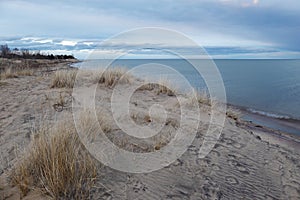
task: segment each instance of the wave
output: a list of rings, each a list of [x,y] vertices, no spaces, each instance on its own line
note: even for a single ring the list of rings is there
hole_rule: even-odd
[[[273,118],[280,119],[290,120],[294,120],[295,119],[291,117],[286,115],[277,114],[269,112],[259,110],[255,110],[255,109],[250,108],[246,110],[252,113],[261,115]]]

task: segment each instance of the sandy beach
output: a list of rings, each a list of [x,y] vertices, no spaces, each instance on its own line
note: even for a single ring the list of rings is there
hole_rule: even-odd
[[[210,113],[210,105],[200,103],[201,121],[197,130],[196,137],[183,155],[170,165],[153,172],[139,174],[120,172],[95,161],[97,169],[94,185],[90,188],[88,198],[93,199],[300,199],[300,140],[299,136],[273,130],[257,124],[243,121],[239,116],[228,115],[221,135],[213,149],[205,158],[199,158],[198,153],[209,125]],[[31,146],[32,138],[37,136],[32,133],[41,126],[54,126],[67,118],[72,120],[72,101],[76,101],[77,97],[73,95],[72,88],[64,87],[52,87],[54,76],[57,71],[75,71],[77,70],[68,66],[77,60],[68,60],[57,62],[44,60],[42,64],[32,60],[27,63],[32,71],[31,75],[22,74],[0,80],[1,103],[0,130],[0,199],[52,199],[51,193],[44,190],[37,185],[30,186],[25,196],[20,189],[20,185],[11,183],[11,174],[16,164],[22,161],[22,155]],[[179,128],[180,112],[176,95],[171,95],[163,91],[157,92],[156,88],[144,88],[136,91],[130,101],[130,111],[132,120],[137,124],[156,128],[155,120],[148,116],[149,108],[154,104],[160,104],[171,114],[167,116],[167,122],[162,129],[162,135],[170,135]],[[110,99],[114,88],[103,83],[99,83],[96,94],[96,108],[106,115],[106,122],[108,126],[106,133],[107,137],[116,144],[126,150],[141,153],[145,152],[158,151],[168,142],[169,138],[153,137],[150,141],[130,140],[115,122],[110,112]],[[140,80],[133,78],[119,87],[125,89],[127,84],[134,84]],[[10,66],[23,64],[23,60],[9,60]],[[8,60],[1,60],[1,66],[4,71],[7,67]],[[36,67],[31,66],[35,63]]]

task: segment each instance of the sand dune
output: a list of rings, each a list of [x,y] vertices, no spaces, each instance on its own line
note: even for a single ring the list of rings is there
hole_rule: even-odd
[[[91,191],[91,199],[300,199],[300,139],[295,136],[290,136],[284,133],[279,133],[263,127],[257,127],[253,124],[244,122],[240,120],[227,117],[223,131],[213,150],[203,159],[199,158],[199,149],[203,142],[206,131],[209,125],[209,106],[202,104],[200,108],[202,120],[197,131],[196,137],[185,153],[170,165],[154,172],[138,174],[121,172],[105,166],[99,168],[97,181]],[[21,194],[17,187],[10,184],[8,178],[11,169],[17,161],[17,156],[29,145],[32,134],[32,130],[44,124],[50,126],[71,116],[71,104],[77,97],[72,95],[72,88],[50,88],[55,70],[69,69],[65,63],[52,66],[50,71],[43,67],[36,70],[33,76],[20,76],[16,78],[1,80],[0,89],[1,93],[0,148],[1,155],[0,170],[1,175],[0,190],[0,199],[20,199]],[[155,90],[138,90],[131,98],[130,104],[132,120],[136,123],[159,129],[154,118],[149,117],[148,110],[154,104],[163,104],[169,114],[167,118],[168,122],[162,129],[162,135],[170,137],[154,137],[150,140],[141,141],[125,135],[114,121],[110,109],[110,98],[113,88],[100,83],[96,93],[96,108],[106,113],[110,127],[108,137],[116,144],[124,149],[136,152],[146,152],[158,150],[167,144],[174,131],[178,129],[178,124],[180,120],[180,110],[177,105],[178,101],[175,96],[162,93],[158,94]],[[47,195],[33,190],[28,193],[23,199],[49,199]],[[135,84],[135,79],[130,83],[123,84]]]

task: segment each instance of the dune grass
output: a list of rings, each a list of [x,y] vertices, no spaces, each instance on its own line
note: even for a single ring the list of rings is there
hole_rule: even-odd
[[[52,80],[51,86],[49,87],[54,88],[73,88],[75,81],[77,73],[77,71],[75,70],[59,70],[61,71],[56,71]]]
[[[14,69],[11,67],[6,68],[0,75],[1,80],[2,79],[17,78],[20,76],[32,76],[34,74],[33,70],[28,68]]]
[[[167,94],[169,96],[175,96],[176,92],[177,94],[177,90],[176,88],[169,80],[165,79],[161,79],[157,82],[159,83],[146,83],[148,82],[150,81],[144,81],[147,82],[138,89],[139,90],[147,90],[156,92],[157,95],[162,94]]]
[[[176,90],[174,86],[172,84],[168,79],[160,79],[158,84],[158,88],[157,93],[158,95],[162,93],[163,94],[167,94],[169,96],[175,96],[176,92]]]
[[[5,69],[1,74],[1,79],[18,78],[16,77],[18,77],[16,73],[15,72],[10,66],[9,68]]]
[[[194,98],[193,96],[193,101],[195,101],[200,104],[203,104],[211,106],[212,103],[208,93],[204,90],[203,91],[199,91],[195,89],[191,92],[194,92],[195,96]]]
[[[98,83],[103,84],[106,86],[112,87],[116,85],[117,83],[122,84],[130,83],[132,79],[132,77],[131,75],[127,73],[127,69],[125,68],[119,68],[115,67],[117,68],[110,68],[103,71],[98,72],[96,79]]]
[[[92,140],[97,137],[97,134],[101,134],[99,128],[101,129],[103,133],[109,133],[112,129],[112,124],[107,114],[102,110],[100,109],[96,111],[97,115],[95,118],[93,110],[87,109],[86,109],[79,114],[79,122],[81,123],[76,124],[79,128],[79,130],[84,130],[84,132],[89,140]]]
[[[78,136],[72,122],[65,122],[52,128],[42,128],[36,132],[29,149],[14,167],[11,173],[11,184],[18,186],[24,197],[30,190],[41,190],[55,199],[87,199],[90,195],[90,191],[93,186],[97,173],[97,169],[94,161],[81,144]]]

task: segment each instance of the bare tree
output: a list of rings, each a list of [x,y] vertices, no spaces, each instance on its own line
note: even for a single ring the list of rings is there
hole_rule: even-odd
[[[5,45],[1,45],[0,48],[2,58],[3,57],[6,57],[9,53],[10,55],[10,49],[6,43]]]

